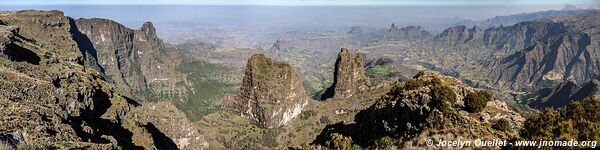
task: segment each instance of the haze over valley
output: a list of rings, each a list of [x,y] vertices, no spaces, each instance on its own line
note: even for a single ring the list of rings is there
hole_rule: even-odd
[[[120,2],[86,0],[77,2],[28,0],[1,2],[0,10],[0,149],[364,149],[402,149],[449,148],[429,145],[444,140],[506,140],[510,142],[536,140],[568,141],[575,140],[590,143],[566,148],[594,148],[600,139],[600,96],[600,3],[583,0],[568,3],[560,0],[548,2],[534,1],[524,2],[493,0],[488,2],[462,1],[382,1],[360,0],[347,2],[314,0],[277,2],[256,0],[248,1],[229,0],[214,5],[211,1],[172,3],[160,0],[144,3],[133,0]],[[494,145],[474,148],[529,148],[513,145]]]

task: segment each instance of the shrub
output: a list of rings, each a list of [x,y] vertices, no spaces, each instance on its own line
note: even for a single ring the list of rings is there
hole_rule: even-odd
[[[312,110],[307,110],[309,111],[303,111],[300,115],[300,119],[305,120],[307,120],[313,116],[315,116],[317,113],[316,112]]]
[[[565,108],[554,109],[552,108],[547,109],[541,113],[533,115],[526,120],[524,124],[523,129],[521,132],[521,137],[532,140],[537,140],[541,139],[548,140],[568,140],[591,141],[596,141],[600,140],[600,119],[598,115],[600,112],[600,102],[597,100],[587,99],[582,102],[577,101],[573,102]]]
[[[509,131],[513,128],[512,127],[509,121],[505,119],[500,119],[500,120],[496,122],[496,123],[492,125],[492,128],[500,131]]]
[[[323,116],[320,118],[320,123],[324,124],[328,124],[326,125],[331,124],[334,122],[328,118],[329,117]]]
[[[488,101],[490,101],[491,96],[490,95],[490,94],[484,91],[474,91],[476,92],[471,92],[467,94],[467,95],[464,99],[465,110],[472,113],[477,112],[481,112],[485,107]]]
[[[432,86],[430,93],[431,97],[432,97],[432,101],[430,106],[437,108],[443,112],[446,112],[451,109],[452,105],[456,102],[456,95],[452,89],[447,86],[443,86],[439,84]]]
[[[387,136],[383,137],[377,140],[377,146],[384,149],[392,146],[393,144],[393,139],[391,137]]]
[[[332,133],[331,135],[330,133],[331,140],[330,144],[330,148],[334,149],[335,150],[350,150],[352,147],[352,138],[350,137],[346,137],[340,134],[336,133]]]

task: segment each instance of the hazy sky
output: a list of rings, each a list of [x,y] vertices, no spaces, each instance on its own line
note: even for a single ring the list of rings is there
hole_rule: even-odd
[[[590,4],[596,4],[600,3],[599,0],[1,0],[0,4],[49,4],[57,4],[61,5],[68,4],[140,4],[148,5],[161,4],[189,4],[212,5],[540,5],[575,4],[583,5]]]

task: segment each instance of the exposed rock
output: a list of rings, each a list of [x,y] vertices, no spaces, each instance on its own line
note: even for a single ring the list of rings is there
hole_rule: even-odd
[[[90,19],[77,19],[76,24],[79,31],[85,35],[91,41],[90,46],[86,51],[98,59],[98,64],[102,67],[105,74],[116,84],[122,87],[127,87],[133,90],[132,96],[138,98],[148,98],[143,96],[149,96],[166,92],[177,92],[177,90],[173,91],[178,78],[175,69],[178,64],[177,59],[171,59],[177,57],[177,52],[168,47],[156,36],[156,32],[152,23],[147,22],[138,30],[130,29],[114,21],[105,19],[94,18]]]
[[[370,85],[370,80],[365,73],[362,63],[363,63],[362,56],[359,54],[352,55],[349,50],[343,47],[339,53],[335,64],[334,77],[333,85],[327,89],[320,99],[335,98],[333,99],[346,98],[351,96],[355,93],[366,90]]]
[[[271,50],[274,55],[274,56],[278,56],[282,53],[286,52],[290,49],[290,45],[288,41],[284,40],[276,40],[276,41],[271,48]]]
[[[261,54],[255,54],[248,60],[242,84],[239,95],[224,100],[223,109],[238,113],[252,120],[261,127],[266,128],[276,128],[286,124],[300,114],[306,105],[307,106],[310,99],[308,95],[305,91],[296,72],[292,68],[289,64],[282,62],[275,61]]]
[[[571,80],[578,84],[587,82],[600,75],[600,58],[600,45],[597,41],[600,37],[599,31],[600,25],[600,21],[591,21],[600,19],[600,15],[591,15],[593,16],[562,17],[538,21],[522,23],[511,27],[496,29],[489,29],[485,32],[489,37],[488,41],[495,43],[496,47],[502,47],[506,49],[523,49],[512,54],[495,60],[486,67],[491,69],[488,76],[491,80],[501,86],[505,86],[514,87],[518,90],[529,90],[541,87],[551,87],[564,81]]]
[[[359,26],[354,26],[352,27],[351,28],[349,32],[348,30],[348,34],[362,34],[363,32],[362,28]]]
[[[198,133],[198,130],[193,123],[188,120],[185,115],[180,111],[170,102],[159,102],[155,103],[146,103],[145,105],[135,108],[126,115],[134,119],[142,124],[147,124],[149,128],[153,127],[157,129],[168,138],[160,138],[163,139],[168,139],[161,142],[156,141],[153,143],[162,143],[162,145],[157,145],[157,149],[175,149],[173,148],[182,149],[207,149],[209,144],[204,141],[204,137]],[[154,133],[159,135],[161,133]]]
[[[423,40],[432,38],[432,36],[429,32],[424,30],[421,26],[408,26],[399,29],[395,24],[392,24],[391,28],[386,32],[384,33],[383,38],[387,40],[397,40],[414,41]]]
[[[398,84],[385,96],[370,107],[358,113],[355,117],[355,123],[343,122],[328,126],[314,142],[320,144],[327,142],[328,137],[335,133],[351,137],[353,144],[358,144],[365,148],[383,148],[377,141],[388,140],[391,145],[401,149],[421,149],[426,148],[425,139],[459,139],[466,140],[485,139],[489,140],[498,139],[507,139],[517,136],[518,128],[525,120],[520,114],[510,110],[504,102],[495,100],[488,103],[483,112],[471,113],[462,110],[462,100],[465,94],[474,91],[456,79],[429,72],[425,72],[416,76],[402,85]],[[506,119],[514,126],[508,131],[493,130],[488,123],[497,121],[501,119]],[[438,92],[443,92],[447,100],[455,99],[455,102],[442,100]],[[443,89],[451,89],[446,94]]]
[[[129,100],[117,94],[113,90],[95,69],[86,69],[83,60],[83,54],[78,47],[79,43],[73,40],[75,33],[73,29],[76,28],[72,19],[63,15],[61,11],[18,11],[16,12],[1,12],[0,17],[0,22],[9,26],[15,26],[20,29],[13,32],[14,36],[2,54],[9,57],[0,57],[0,111],[0,132],[3,143],[7,133],[21,133],[11,135],[12,142],[8,143],[20,149],[147,149],[157,145],[152,140],[167,140],[167,137],[154,137],[148,134],[135,135],[147,144],[137,144],[132,141],[132,131],[144,128],[134,119],[127,117],[129,111],[136,107],[135,101]],[[125,126],[124,122],[132,123]]]
[[[465,43],[471,41],[478,41],[483,39],[483,34],[484,34],[483,30],[479,27],[475,26],[473,28],[469,29],[465,26],[456,26],[448,28],[434,38],[436,39],[434,40],[439,41],[446,42],[451,45],[453,45]]]
[[[0,25],[0,53],[4,53],[4,52],[12,42],[17,29],[19,29],[18,28],[10,26]]]

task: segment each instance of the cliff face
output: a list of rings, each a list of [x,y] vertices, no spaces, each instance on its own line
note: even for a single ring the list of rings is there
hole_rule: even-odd
[[[9,149],[134,149],[142,149],[171,147],[176,144],[166,142],[160,143],[155,141],[171,141],[167,136],[153,136],[164,134],[159,130],[149,130],[152,123],[138,119],[129,111],[140,109],[138,103],[117,94],[101,76],[99,72],[84,65],[85,57],[85,51],[78,48],[86,44],[73,35],[80,35],[73,20],[59,11],[18,11],[0,13],[0,23],[12,27],[0,26],[0,32],[2,52],[0,56],[0,110],[0,145],[7,145]],[[139,133],[134,136],[133,132]]]
[[[532,22],[522,23],[510,28],[520,30],[510,34],[496,35],[493,41],[499,41],[494,43],[505,43],[499,47],[511,47],[518,49],[521,47],[527,47],[510,55],[496,59],[487,68],[492,68],[488,76],[491,80],[501,86],[509,86],[518,87],[524,90],[546,85],[554,85],[567,80],[571,80],[579,84],[587,82],[600,75],[600,66],[598,66],[600,58],[600,44],[597,42],[600,37],[598,30],[600,27],[600,22],[594,20],[600,19],[599,15],[593,16],[571,17],[564,17]],[[525,28],[536,31],[520,31]],[[501,32],[489,32],[492,33],[503,33]]]
[[[237,96],[232,97],[224,101],[223,109],[229,110],[239,114],[252,120],[261,127],[266,128],[276,128],[284,125],[300,114],[304,107],[308,105],[310,99],[308,95],[305,91],[296,72],[292,68],[289,64],[282,62],[275,61],[261,54],[255,54],[248,60],[245,71],[244,76],[240,90],[241,93]]]
[[[323,99],[332,98],[345,98],[349,97],[358,92],[366,90],[370,84],[370,80],[365,73],[362,63],[362,56],[358,54],[352,55],[348,49],[342,48],[338,55],[335,65],[333,85],[326,90],[324,94],[321,98]]]
[[[476,26],[470,29],[465,26],[456,26],[448,28],[441,33],[436,36],[435,39],[437,41],[447,42],[447,44],[451,45],[462,44],[466,43],[470,41],[477,41],[482,40],[483,36],[484,33],[482,29]]]
[[[384,33],[383,38],[387,40],[399,40],[416,41],[421,40],[430,39],[433,37],[432,36],[429,32],[425,30],[420,26],[408,26],[401,28],[399,28],[393,24],[392,25],[388,31]]]
[[[121,86],[130,88],[137,92],[131,95],[148,95],[159,94],[163,92],[173,92],[177,76],[175,69],[178,63],[176,59],[171,59],[177,56],[177,52],[164,44],[156,35],[155,29],[151,22],[147,22],[138,30],[130,29],[116,22],[110,20],[93,18],[95,19],[78,19],[76,23],[79,31],[85,35],[91,42],[91,46],[87,50],[91,57],[96,57],[99,64],[111,81]]]

